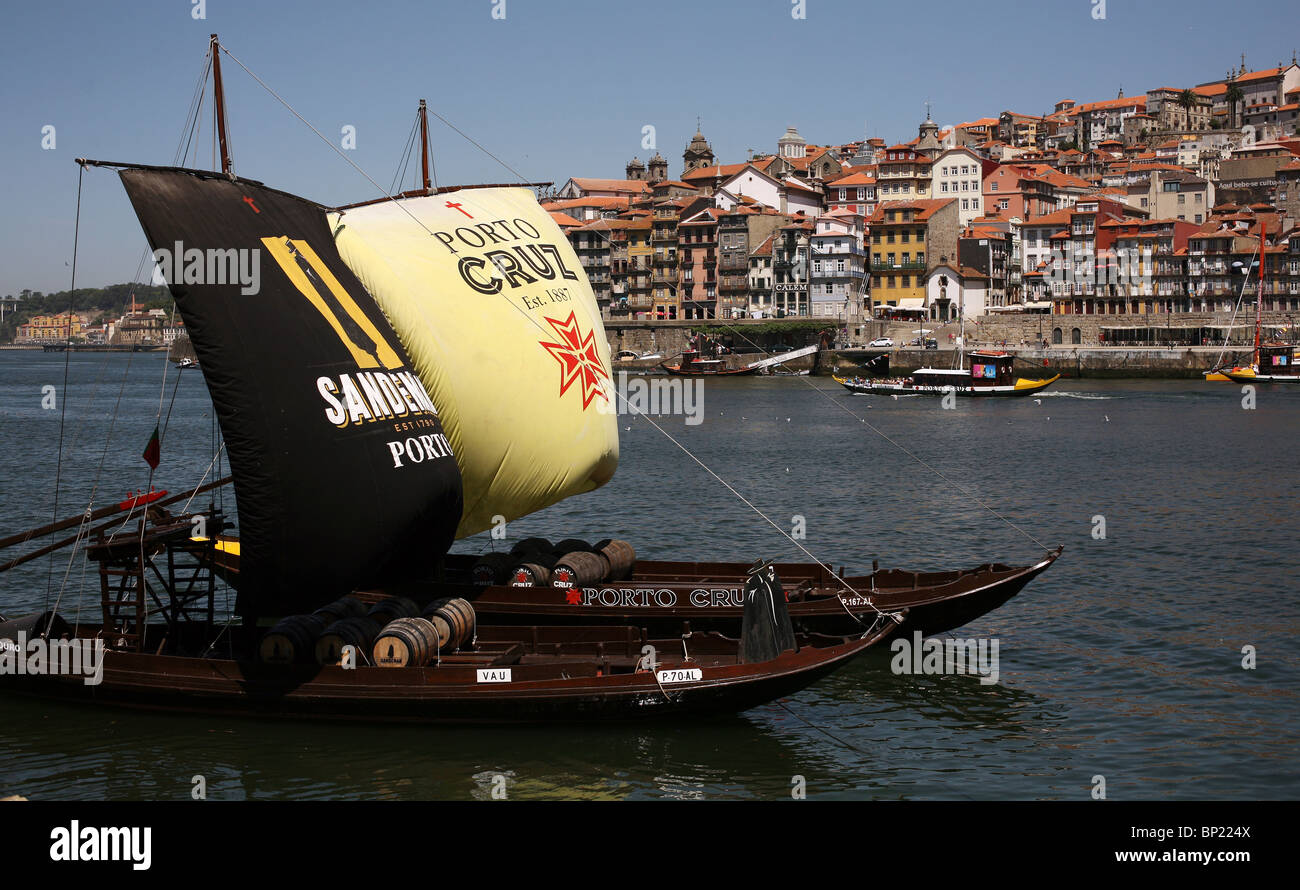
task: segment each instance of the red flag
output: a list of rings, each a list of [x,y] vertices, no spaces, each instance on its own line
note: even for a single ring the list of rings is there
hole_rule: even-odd
[[[160,461],[160,444],[159,429],[157,424],[150,438],[142,455],[143,459],[148,463],[152,470],[156,470]]]

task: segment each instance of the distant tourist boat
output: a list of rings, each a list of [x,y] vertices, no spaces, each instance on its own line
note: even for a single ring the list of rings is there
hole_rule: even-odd
[[[998,351],[975,351],[970,354],[971,363],[970,368],[941,369],[921,368],[902,378],[846,378],[835,376],[835,380],[851,392],[858,394],[914,394],[943,395],[950,392],[963,397],[1023,396],[1042,391],[1060,378],[1058,374],[1046,379],[1027,379],[1018,377],[1013,369],[1014,355]]]

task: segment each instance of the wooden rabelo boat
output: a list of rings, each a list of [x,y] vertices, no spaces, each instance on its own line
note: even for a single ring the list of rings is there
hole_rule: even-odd
[[[725,360],[716,358],[702,358],[698,352],[686,351],[681,354],[674,365],[666,361],[660,363],[659,367],[670,375],[694,377],[707,376],[744,376],[758,374],[761,368],[749,366],[731,367]]]
[[[746,577],[746,608],[722,630],[677,629],[658,637],[638,625],[564,622],[493,624],[480,618],[471,602],[435,589],[421,599],[351,592],[405,589],[429,577],[453,542],[600,486],[612,477],[619,456],[616,412],[599,409],[611,400],[609,350],[596,299],[568,240],[528,189],[512,187],[429,188],[425,108],[420,103],[424,188],[333,210],[234,174],[228,150],[220,46],[214,34],[209,47],[221,172],[78,159],[82,168],[116,168],[187,328],[223,436],[211,465],[227,459],[239,511],[238,595],[226,615],[217,607],[218,545],[227,524],[218,508],[173,517],[151,485],[166,432],[162,419],[146,451],[150,494],[4,539],[5,547],[76,525],[73,541],[99,569],[100,613],[93,621],[43,612],[0,624],[0,689],[167,710],[438,722],[607,718],[738,711],[801,689],[889,634],[903,610],[841,634],[795,633],[775,568],[761,566]],[[481,355],[483,331],[513,364],[486,370]],[[56,650],[95,668],[94,677],[60,670]],[[242,277],[251,256],[261,264],[257,282]]]
[[[1009,397],[1024,396],[1040,392],[1059,379],[1059,374],[1046,379],[1027,379],[1019,377],[1013,368],[1014,355],[999,351],[972,351],[970,367],[949,369],[921,368],[904,377],[852,378],[834,377],[836,381],[853,393],[890,395],[909,394],[943,395],[949,393],[964,397]]]

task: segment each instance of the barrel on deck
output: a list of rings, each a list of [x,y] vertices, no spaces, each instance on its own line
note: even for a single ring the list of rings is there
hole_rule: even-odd
[[[510,549],[510,554],[516,556],[520,556],[532,553],[542,553],[549,552],[553,549],[549,540],[541,537],[531,537],[520,540]]]
[[[341,619],[327,626],[316,641],[315,652],[317,662],[323,665],[338,664],[342,657],[343,646],[352,646],[357,653],[369,652],[374,639],[382,629],[382,624],[373,617],[366,615],[356,617]]]
[[[472,605],[463,598],[436,600],[424,610],[423,616],[430,621],[438,632],[437,649],[441,651],[453,651],[473,639],[476,625],[476,618]]]
[[[489,553],[481,556],[471,569],[472,582],[476,585],[485,586],[504,584],[509,576],[509,572],[518,557],[514,555],[502,553]]]
[[[609,572],[609,563],[603,555],[590,552],[577,551],[566,554],[558,560],[551,574],[551,587],[570,588],[599,583]]]
[[[381,626],[398,619],[418,616],[420,610],[416,603],[406,597],[389,597],[371,606],[367,614],[378,621]]]
[[[543,586],[549,583],[551,572],[558,558],[550,554],[536,553],[528,556],[513,566],[510,573],[509,585],[519,587]]]
[[[367,605],[353,596],[345,596],[316,610],[313,614],[324,619],[327,626],[335,621],[346,618],[359,617],[367,613]]]
[[[604,556],[609,565],[609,571],[608,580],[625,580],[632,575],[636,559],[635,549],[629,542],[619,539],[605,539],[594,545],[594,550]]]
[[[438,632],[430,621],[420,617],[409,617],[395,620],[388,624],[375,639],[372,649],[373,664],[380,667],[421,667],[428,664],[438,647]]]
[[[289,616],[278,621],[262,639],[259,649],[260,659],[265,663],[288,664],[309,661],[314,652],[316,639],[326,627],[327,621],[322,617],[314,614]]]

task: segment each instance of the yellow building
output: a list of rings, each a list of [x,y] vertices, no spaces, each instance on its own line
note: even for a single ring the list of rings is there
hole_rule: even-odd
[[[83,319],[75,314],[63,313],[55,316],[34,316],[27,322],[18,326],[14,343],[28,343],[62,341],[83,336]]]
[[[871,273],[872,277],[871,300],[876,314],[887,314],[888,309],[926,310],[926,276],[940,261],[955,262],[957,254],[958,203],[953,199],[933,200],[887,201],[879,204],[869,221]]]
[[[638,317],[647,317],[642,313],[649,313],[653,305],[651,280],[652,268],[651,260],[653,251],[651,243],[653,220],[647,215],[626,222],[626,290],[629,310]]]

